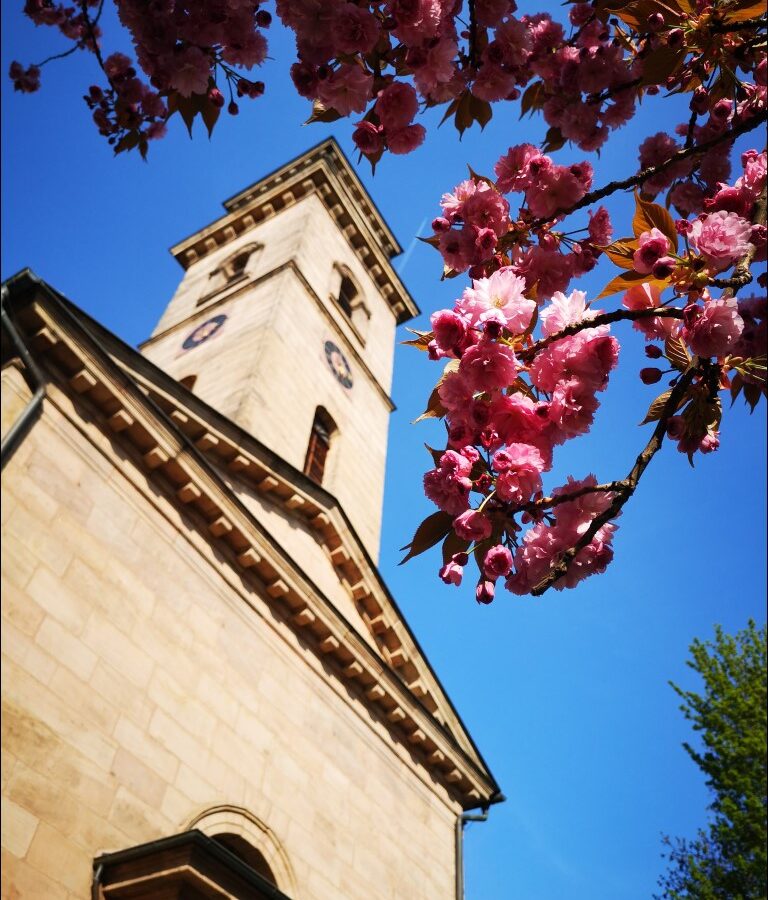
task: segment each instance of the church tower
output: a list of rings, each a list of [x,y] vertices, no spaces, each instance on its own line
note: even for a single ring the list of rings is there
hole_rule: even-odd
[[[142,352],[208,403],[338,498],[373,559],[378,558],[386,453],[395,327],[419,312],[391,265],[391,259],[402,249],[333,140],[329,140],[224,202],[226,214],[171,248],[186,273]]]

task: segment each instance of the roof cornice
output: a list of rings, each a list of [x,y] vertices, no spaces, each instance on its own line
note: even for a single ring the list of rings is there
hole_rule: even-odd
[[[43,282],[16,315],[36,355],[49,368],[65,393],[86,404],[92,419],[123,448],[139,470],[143,470],[168,501],[180,509],[246,583],[307,641],[364,702],[464,808],[486,805],[498,796],[498,787],[403,622],[374,568],[332,497],[272,454],[273,469],[252,447],[238,446],[184,409],[111,358],[101,337],[95,338],[75,313]],[[379,656],[240,501],[217,471],[223,467],[249,481],[257,492],[301,516],[326,549],[374,634],[381,638]],[[139,363],[152,365],[129,349]]]

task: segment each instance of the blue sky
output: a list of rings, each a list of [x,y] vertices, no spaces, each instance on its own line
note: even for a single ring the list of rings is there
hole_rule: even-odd
[[[397,346],[381,568],[403,611],[509,800],[466,831],[466,893],[468,900],[634,900],[651,896],[662,867],[660,834],[691,835],[703,824],[708,796],[702,779],[679,745],[690,737],[668,679],[691,688],[696,682],[684,663],[693,637],[710,637],[717,622],[730,632],[744,626],[749,616],[764,621],[765,571],[765,403],[752,417],[740,402],[725,413],[719,453],[697,460],[695,469],[669,445],[653,462],[619,523],[615,561],[604,576],[591,578],[577,589],[531,600],[502,593],[487,609],[476,606],[471,587],[445,588],[437,579],[438,558],[429,553],[398,568],[399,550],[431,507],[420,491],[421,476],[429,461],[422,444],[440,439],[431,422],[412,427],[440,370],[420,353]],[[96,132],[81,96],[99,78],[93,60],[81,53],[43,69],[43,90],[32,96],[15,95],[4,75],[11,60],[36,61],[65,47],[53,30],[31,26],[12,3],[3,4],[3,278],[27,265],[134,346],[149,334],[182,274],[166,248],[220,214],[222,200],[332,133],[353,158],[349,124],[301,126],[310,111],[287,80],[293,50],[289,36],[273,28],[265,98],[242,104],[239,118],[223,117],[210,142],[198,127],[191,142],[180,122],[172,122],[167,139],[152,145],[148,164],[133,154],[116,158]],[[408,157],[387,157],[373,178],[364,166],[357,171],[407,251],[399,262],[402,277],[425,314],[414,326],[424,326],[431,311],[451,304],[464,281],[439,283],[440,261],[434,250],[413,241],[436,213],[440,194],[465,177],[467,163],[484,173],[510,144],[541,139],[544,128],[539,120],[518,121],[515,109],[500,111],[484,132],[468,132],[461,143],[450,125],[437,130],[434,114],[426,145]],[[623,476],[649,436],[638,424],[658,389],[641,385],[637,372],[645,363],[642,338],[628,326],[616,327],[623,354],[590,436],[559,449],[548,487],[593,471],[601,481]],[[632,171],[641,138],[686,119],[684,103],[649,98],[641,113],[592,160],[598,184]],[[108,4],[105,25],[106,50],[130,50]],[[618,237],[629,229],[629,200],[625,197],[610,200]],[[610,276],[603,265],[578,285],[594,296]],[[557,154],[558,162],[587,156],[567,149]]]

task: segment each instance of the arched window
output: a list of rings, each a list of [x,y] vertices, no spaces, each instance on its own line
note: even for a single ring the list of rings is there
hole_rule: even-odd
[[[318,484],[322,484],[323,477],[332,436],[336,429],[335,424],[327,412],[322,407],[318,407],[313,422],[303,471],[310,478]]]
[[[360,286],[346,265],[334,263],[334,275],[335,283],[339,286],[332,290],[332,297],[351,325],[361,343],[365,343],[365,338],[370,317],[370,312],[365,303],[364,297]]]
[[[214,840],[228,849],[260,875],[272,884],[277,886],[277,880],[262,853],[244,838],[238,834],[221,833],[214,835]]]
[[[197,375],[192,374],[184,377],[179,380],[179,383],[189,391],[193,391],[197,379]]]
[[[339,304],[347,317],[352,318],[353,312],[354,302],[358,294],[358,290],[350,277],[345,274],[342,278],[339,290],[338,299]]]
[[[225,275],[228,282],[233,281],[241,277],[244,273],[246,266],[251,255],[251,251],[244,251],[233,258],[225,268]]]

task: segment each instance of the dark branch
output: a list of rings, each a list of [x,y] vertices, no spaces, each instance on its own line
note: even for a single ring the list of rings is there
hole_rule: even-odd
[[[638,310],[620,309],[605,313],[601,313],[589,319],[585,319],[567,326],[560,331],[542,339],[517,354],[522,360],[527,361],[533,358],[539,352],[551,344],[561,339],[578,333],[583,330],[620,321],[634,321],[657,317],[669,317],[681,319],[683,315],[683,310],[678,308],[662,306]]]
[[[533,513],[553,507],[573,500],[585,495],[595,493],[612,493],[627,489],[624,480],[595,485],[588,485],[567,493],[543,497],[538,500],[529,502],[516,508],[513,512],[526,512]]]
[[[581,200],[567,208],[559,209],[550,215],[533,220],[529,225],[530,229],[538,228],[558,217],[570,214],[618,191],[630,189],[678,164],[678,163],[695,155],[706,153],[711,148],[755,129],[768,119],[768,114],[762,113],[754,117],[744,120],[732,128],[698,145],[681,149],[664,162],[647,168],[628,178],[611,182],[600,189],[587,193]]]
[[[558,564],[530,591],[533,596],[540,596],[558,580],[566,574],[571,563],[581,550],[589,545],[598,531],[611,520],[617,517],[622,508],[635,491],[641,477],[653,457],[661,448],[669,420],[677,410],[694,377],[695,369],[691,368],[681,376],[671,393],[650,439],[643,450],[638,456],[634,466],[625,479],[620,482],[613,482],[612,492],[616,494],[609,507],[593,519],[589,527],[573,547],[564,553]]]

